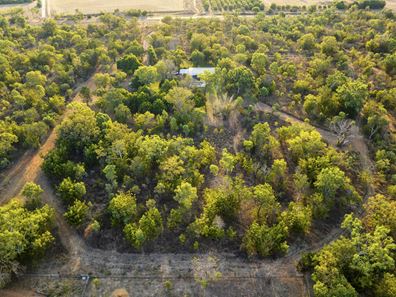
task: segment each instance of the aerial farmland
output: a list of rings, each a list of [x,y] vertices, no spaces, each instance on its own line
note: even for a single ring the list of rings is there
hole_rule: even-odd
[[[0,0],[0,297],[297,297],[396,297],[396,12],[396,0],[101,0]]]

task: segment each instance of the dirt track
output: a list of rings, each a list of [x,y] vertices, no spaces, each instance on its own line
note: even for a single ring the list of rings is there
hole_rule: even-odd
[[[36,181],[41,173],[41,166],[43,162],[42,156],[44,156],[54,147],[57,136],[56,127],[50,131],[50,133],[45,141],[38,150],[31,149],[24,153],[22,157],[10,168],[2,174],[2,179],[0,183],[0,204],[4,204],[12,198],[18,196],[26,183],[32,181]],[[85,83],[81,83],[75,90],[76,95],[74,97],[70,102],[79,102],[82,100],[79,94],[79,92],[83,86],[87,86],[91,88],[94,86],[93,77],[92,75]],[[69,114],[67,110],[66,111],[61,118],[60,121]]]

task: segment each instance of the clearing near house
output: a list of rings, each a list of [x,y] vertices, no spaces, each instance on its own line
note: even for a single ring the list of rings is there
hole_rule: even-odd
[[[155,12],[177,12],[186,10],[185,0],[137,0],[133,1],[127,0],[110,1],[102,0],[88,0],[84,1],[74,0],[48,0],[48,4],[51,14],[68,14],[73,13],[77,10],[85,14],[91,14],[103,12],[111,12],[117,9],[122,10],[137,9]]]

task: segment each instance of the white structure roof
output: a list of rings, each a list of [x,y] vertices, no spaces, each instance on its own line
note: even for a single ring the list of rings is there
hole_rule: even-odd
[[[215,68],[213,67],[191,67],[187,69],[180,69],[179,73],[182,75],[184,74],[187,75],[193,76],[197,76],[204,73],[204,72],[208,71],[212,73],[215,73]]]

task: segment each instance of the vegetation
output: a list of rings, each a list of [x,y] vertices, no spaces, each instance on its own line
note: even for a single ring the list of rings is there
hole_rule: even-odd
[[[372,50],[376,50],[375,37],[359,37],[351,25],[361,19],[362,12],[351,9],[346,16],[330,11],[305,17],[288,18],[274,17],[270,20],[260,16],[250,20],[229,16],[224,21],[212,20],[182,21],[186,34],[177,31],[177,20],[169,19],[152,34],[147,56],[147,65],[143,65],[143,49],[136,41],[117,62],[118,70],[126,72],[119,79],[104,73],[95,76],[98,100],[94,111],[84,104],[71,104],[69,117],[60,125],[57,146],[45,159],[44,169],[57,185],[59,196],[70,206],[66,216],[72,224],[87,225],[94,218],[100,222],[101,230],[120,228],[126,240],[136,249],[153,249],[160,243],[164,249],[171,244],[167,238],[179,237],[182,247],[194,249],[216,240],[218,246],[227,245],[241,248],[250,256],[267,256],[284,254],[296,236],[308,236],[316,221],[327,222],[337,213],[339,217],[361,202],[364,187],[355,168],[361,166],[356,156],[328,145],[319,132],[308,124],[292,124],[275,122],[272,116],[263,117],[249,105],[259,102],[280,102],[298,118],[308,117],[319,125],[341,129],[343,123],[360,118],[367,137],[380,149],[377,153],[391,157],[389,144],[393,141],[388,132],[386,115],[390,113],[379,100],[390,90],[392,78],[386,71],[384,61],[391,53],[392,45],[378,56],[378,63],[374,63]],[[191,64],[216,66],[216,73],[204,73],[205,88],[194,87],[190,78],[175,76],[175,69]],[[366,11],[363,16],[374,21],[360,24],[360,31],[380,30],[375,22],[394,23],[383,15]],[[236,148],[226,141],[215,141],[225,137],[225,130],[236,133],[239,124],[248,131]],[[383,175],[383,184],[391,181],[391,161],[378,156],[378,161],[387,173]],[[87,211],[99,200],[108,204],[107,211]],[[180,45],[177,49],[168,49],[169,36],[176,36]],[[347,142],[347,135],[338,131],[338,146]],[[353,36],[353,44],[361,44],[360,50],[346,51]],[[303,23],[306,29],[298,29],[292,37],[286,28],[297,27]],[[373,62],[369,65],[356,62],[356,56]],[[337,29],[339,25],[347,28],[342,33]],[[380,82],[374,71],[383,74]],[[375,89],[375,81],[383,87]],[[224,30],[232,23],[232,30]],[[291,51],[295,61],[290,60]]]
[[[395,210],[394,202],[381,195],[371,197],[365,205],[366,213],[362,221],[350,214],[345,217],[342,226],[347,235],[341,237],[324,248],[305,263],[305,269],[309,268],[313,269],[314,290],[315,296],[357,296],[363,292],[372,294],[376,296],[390,296],[394,293],[395,279],[394,273],[395,269],[395,254],[396,246],[394,242],[395,226],[394,214]],[[389,219],[385,217],[384,209],[392,214]]]
[[[0,169],[5,168],[16,153],[29,148],[37,148],[63,112],[67,101],[73,96],[73,89],[77,87],[80,82],[88,78],[98,65],[108,65],[114,61],[118,53],[127,48],[129,43],[137,37],[136,22],[117,24],[113,16],[107,15],[101,17],[101,21],[97,24],[86,27],[79,25],[59,25],[53,20],[45,21],[41,27],[31,26],[19,12],[8,16],[0,16],[0,25],[1,29],[0,40],[0,88],[1,92],[0,109]],[[114,35],[118,35],[120,48],[108,42]]]
[[[5,167],[13,156],[12,151],[39,146],[41,140],[67,107],[67,115],[57,128],[58,139],[54,148],[45,157],[43,169],[66,208],[64,218],[81,233],[93,230],[90,240],[100,239],[105,248],[107,238],[129,251],[203,251],[211,249],[243,252],[248,257],[281,257],[291,249],[299,251],[301,242],[309,245],[319,233],[327,243],[329,229],[336,232],[340,225],[341,236],[318,251],[302,258],[298,267],[313,276],[315,296],[393,296],[395,291],[396,177],[396,144],[395,140],[396,92],[395,76],[396,22],[392,12],[366,9],[382,7],[379,2],[371,1],[320,9],[310,7],[304,15],[291,16],[258,14],[249,18],[227,15],[223,18],[175,19],[168,17],[154,27],[149,36],[140,30],[136,20],[108,14],[101,15],[98,21],[83,25],[77,18],[66,25],[46,20],[41,27],[32,27],[18,14],[1,18],[0,70],[2,102],[0,129],[0,156]],[[4,214],[16,208],[26,218],[44,216],[32,237],[22,240],[27,248],[10,258],[11,262],[36,251],[34,243],[44,235],[42,247],[46,247],[52,239],[49,234],[50,208],[41,207],[41,187],[28,183],[21,194],[29,200],[25,207],[15,202],[4,207]],[[206,1],[205,9],[253,11],[264,9],[257,1]],[[65,105],[79,83],[91,76],[96,88],[79,88],[82,100]],[[207,71],[195,78],[178,74],[179,68],[213,67],[215,72]],[[195,277],[204,286],[218,277]],[[17,219],[22,229],[24,235],[24,219]],[[4,233],[11,232],[7,224]]]
[[[208,12],[209,8],[213,11],[237,11],[235,10],[244,11],[255,11],[257,12],[261,10],[264,10],[264,4],[262,1],[256,0],[203,0],[203,5],[205,10]]]
[[[54,216],[53,209],[46,205],[42,207],[33,210],[29,210],[18,200],[13,200],[8,203],[0,207],[0,272],[0,288],[3,288],[11,279],[13,274],[17,274],[23,269],[23,265],[30,262],[38,257],[43,255],[44,251],[53,243],[54,237],[50,232]]]

